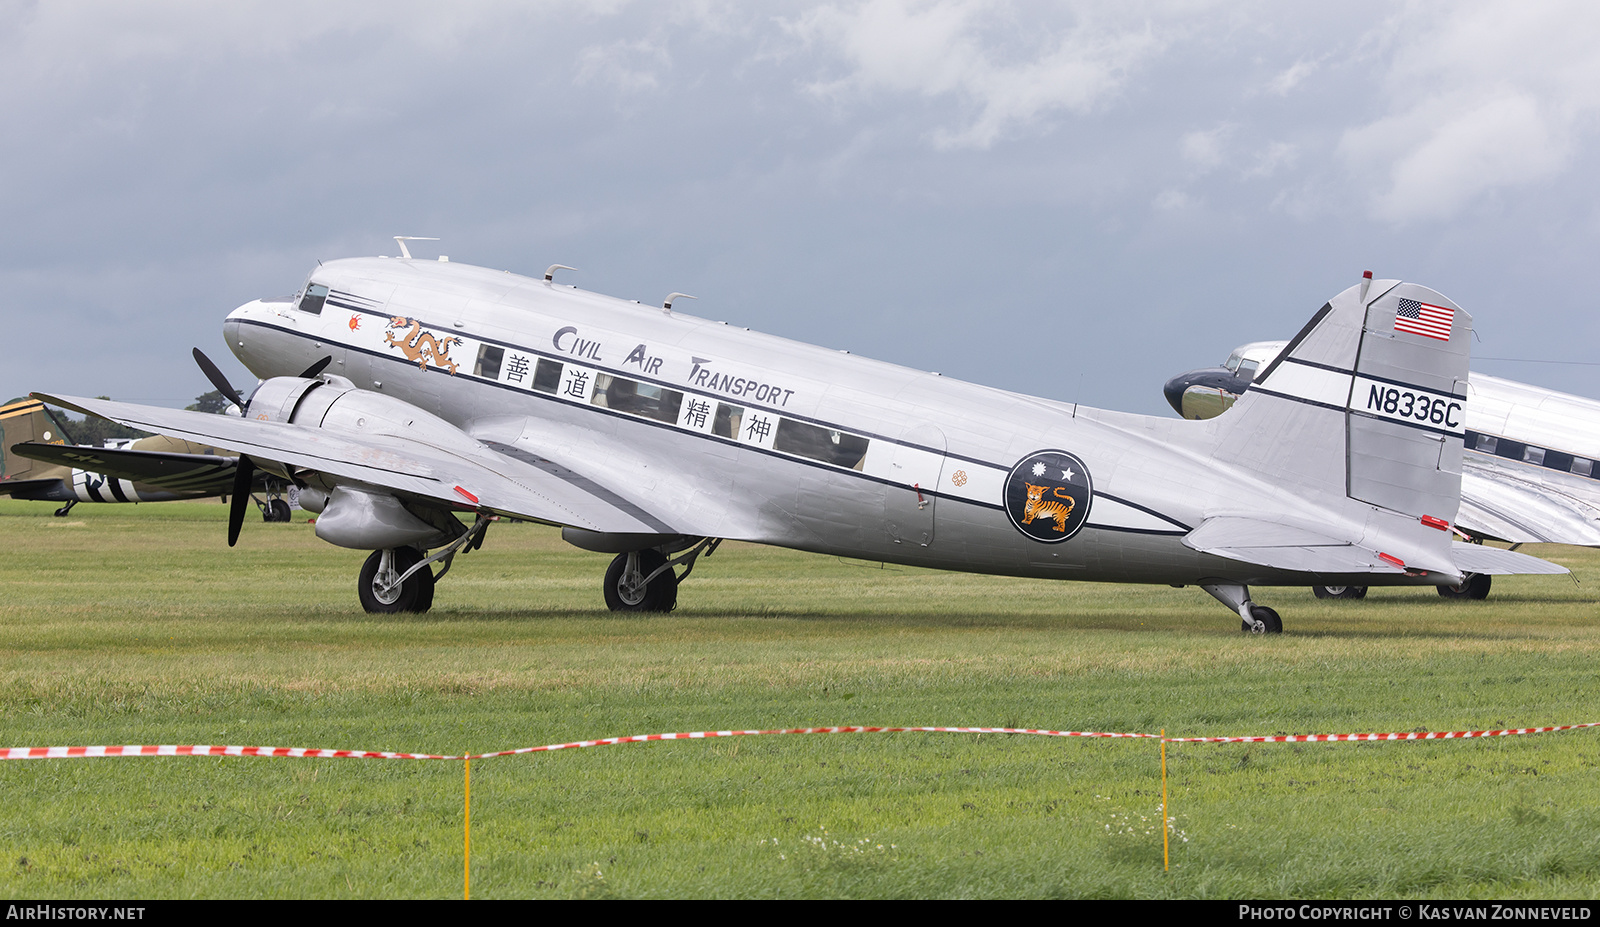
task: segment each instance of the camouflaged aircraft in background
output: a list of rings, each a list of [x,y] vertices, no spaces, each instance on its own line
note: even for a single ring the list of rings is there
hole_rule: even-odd
[[[30,399],[0,407],[0,494],[23,500],[63,502],[54,514],[64,517],[78,502],[119,503],[155,502],[214,497],[233,491],[237,456],[220,454],[215,448],[158,435],[136,439],[114,448],[76,445],[40,400]],[[249,491],[267,494],[266,500],[255,500],[266,521],[290,521],[291,507],[279,494],[287,485],[262,472]]]
[[[1555,543],[1600,547],[1600,402],[1475,372],[1467,380],[1460,509],[1456,521],[1457,530],[1476,539],[1486,538],[1513,543]],[[1170,405],[1186,419],[1206,419],[1222,414],[1251,386],[1257,371],[1270,364],[1288,342],[1264,341],[1239,346],[1221,367],[1201,368],[1172,377],[1163,388]],[[1442,596],[1483,600],[1489,594],[1492,579],[1487,575],[1469,575],[1461,585],[1437,587]],[[1314,586],[1315,593],[1322,598],[1363,598],[1366,586]]]
[[[293,300],[247,302],[222,323],[227,345],[262,381],[246,402],[197,350],[211,380],[245,410],[241,419],[66,396],[34,395],[53,404],[240,453],[240,484],[259,468],[296,483],[324,541],[371,552],[360,573],[357,593],[368,611],[424,611],[455,554],[479,546],[494,515],[559,525],[570,544],[615,555],[602,584],[611,609],[670,610],[696,559],[727,538],[857,558],[998,575],[1201,586],[1256,633],[1281,631],[1281,617],[1251,599],[1250,585],[1459,585],[1467,573],[1562,573],[1565,569],[1519,553],[1453,542],[1449,529],[1457,513],[1471,317],[1440,294],[1410,282],[1365,280],[1324,304],[1226,416],[1201,422],[1111,412],[996,390],[675,312],[580,290],[545,279],[409,256],[403,239],[401,258],[353,258],[319,265]],[[1406,320],[1420,304],[1432,319],[1420,334]],[[244,512],[236,493],[228,540],[236,541]]]

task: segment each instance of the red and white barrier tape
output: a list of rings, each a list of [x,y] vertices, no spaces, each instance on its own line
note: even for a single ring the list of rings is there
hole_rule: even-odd
[[[1483,738],[1573,730],[1600,726],[1600,721],[1579,724],[1541,727],[1470,731],[1373,733],[1355,734],[1319,734],[1219,737],[1166,737],[1165,741],[1175,743],[1216,743],[1375,742]]]
[[[729,730],[649,734],[560,743],[478,754],[460,755],[440,755],[369,751],[227,745],[142,745],[34,747],[0,748],[0,760],[70,758],[94,758],[156,756],[239,756],[262,757],[447,760],[477,759],[570,749],[656,741],[702,739],[759,735],[918,732],[1033,735],[1058,737],[1160,738],[1150,734],[1037,730],[1031,729],[976,727],[883,727],[837,726],[762,730]]]
[[[1570,725],[1478,731],[1279,735],[1221,737],[1164,737],[1158,734],[1114,732],[1068,731],[991,727],[889,727],[843,726],[756,730],[731,730],[663,733],[567,742],[478,754],[446,755],[348,750],[227,745],[133,745],[0,748],[0,760],[172,756],[215,756],[437,760],[480,759],[551,751],[644,742],[722,738],[742,736],[796,734],[894,733],[911,732],[1027,735],[1055,737],[1150,739],[1176,743],[1381,742],[1478,738],[1541,733],[1600,727],[1600,721]]]

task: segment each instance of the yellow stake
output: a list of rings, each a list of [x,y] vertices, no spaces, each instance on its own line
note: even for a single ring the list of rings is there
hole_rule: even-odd
[[[1165,730],[1161,729],[1161,738],[1162,803],[1163,849],[1164,871],[1170,871],[1169,841],[1168,826],[1168,801]]]
[[[465,780],[464,801],[464,900],[470,900],[470,757],[464,757]]]

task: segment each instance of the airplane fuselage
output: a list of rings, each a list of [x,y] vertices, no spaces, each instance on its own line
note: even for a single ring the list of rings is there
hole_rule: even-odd
[[[1341,577],[1275,569],[1204,554],[1184,546],[1180,538],[1220,511],[1307,511],[1292,489],[1210,456],[1208,424],[1114,413],[998,390],[540,280],[456,263],[363,258],[329,262],[312,275],[310,285],[329,288],[320,300],[250,302],[231,313],[223,327],[230,349],[259,378],[290,376],[331,354],[329,372],[432,413],[472,435],[605,480],[605,493],[652,531],[740,539],[858,558],[974,572],[1084,580],[1186,584],[1222,579],[1251,584],[1305,585]],[[1426,577],[1361,575],[1361,583],[1424,584]]]

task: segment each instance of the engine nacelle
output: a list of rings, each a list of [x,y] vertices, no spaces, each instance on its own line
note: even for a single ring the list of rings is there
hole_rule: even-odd
[[[359,388],[343,377],[324,374],[318,378],[278,377],[263,382],[249,400],[246,418],[288,423],[331,431],[360,439],[364,435],[397,437],[454,452],[477,443],[473,438],[450,423],[400,399]],[[317,513],[316,535],[327,542],[352,549],[377,550],[407,546],[429,548],[447,544],[465,531],[446,505],[407,503],[391,493],[335,483],[327,478],[302,477],[301,507]],[[286,469],[272,461],[254,460],[256,466],[270,472],[286,474]]]
[[[320,539],[342,547],[363,550],[377,550],[409,546],[428,548],[449,543],[455,537],[407,510],[397,496],[338,485],[329,495],[316,522],[315,531]]]

